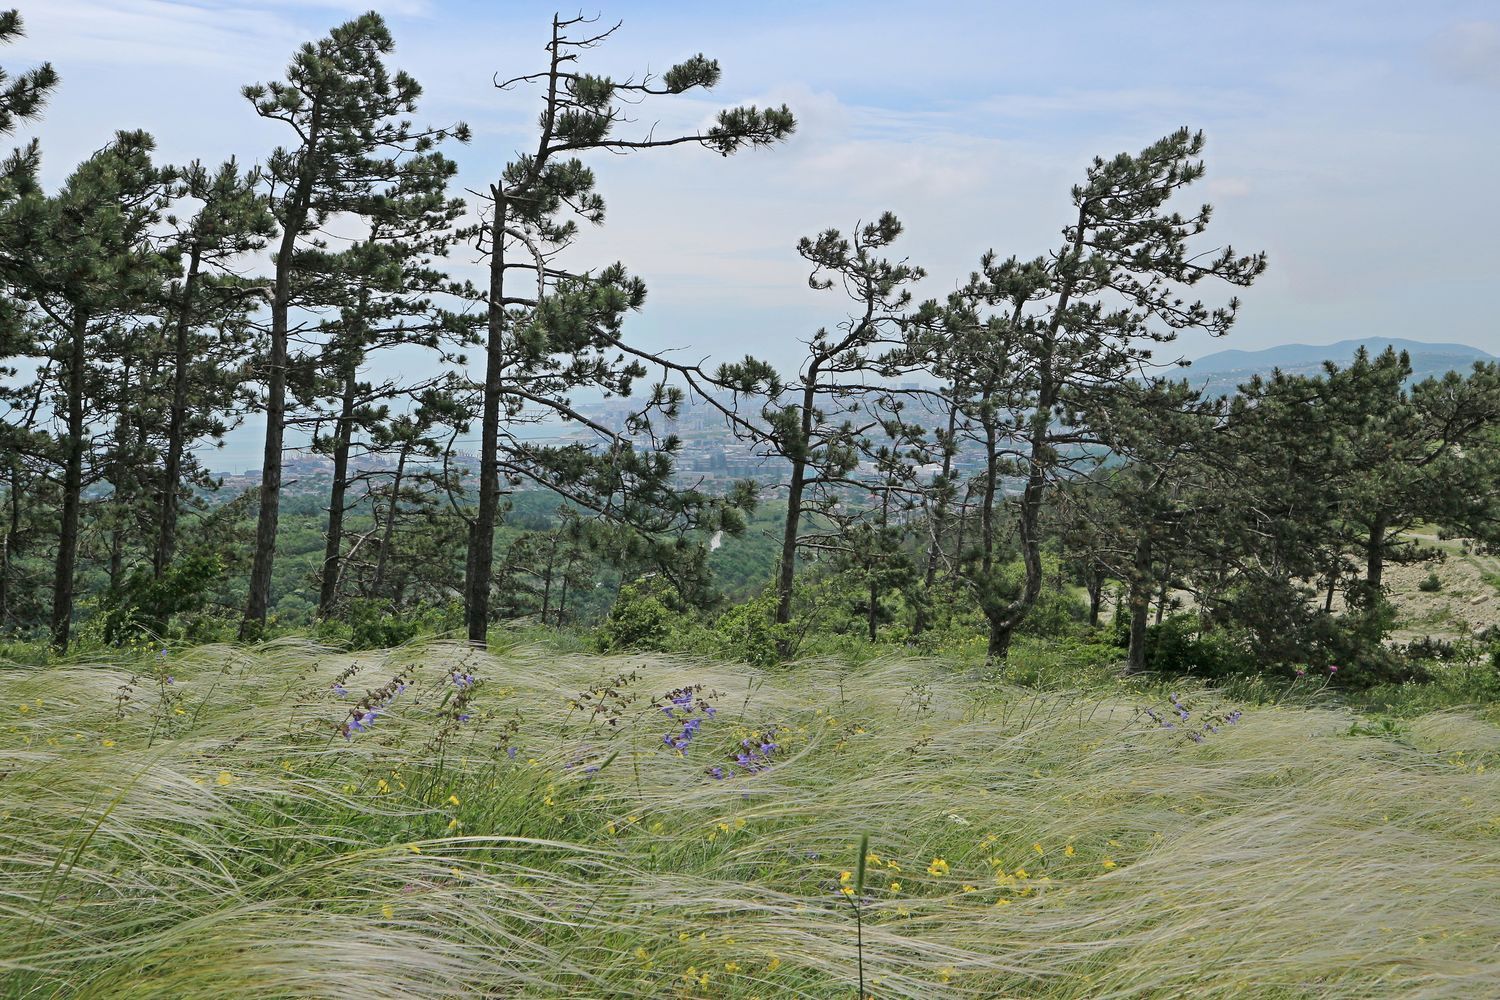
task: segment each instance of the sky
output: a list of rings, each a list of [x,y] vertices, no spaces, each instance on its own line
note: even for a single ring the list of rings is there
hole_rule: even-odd
[[[1500,327],[1490,306],[1500,268],[1500,112],[1500,3],[1491,2],[1023,3],[758,2],[710,4],[636,1],[583,10],[624,24],[581,68],[620,78],[660,70],[701,51],[722,63],[719,87],[642,106],[640,128],[697,129],[721,106],[787,103],[799,120],[796,135],[782,146],[725,157],[681,147],[592,160],[610,210],[605,225],[580,241],[576,259],[586,267],[620,260],[648,282],[648,303],[625,329],[642,346],[725,360],[751,352],[794,365],[802,339],[845,314],[837,293],[809,290],[796,239],[895,212],[906,226],[896,251],[929,271],[918,295],[941,296],[964,281],[985,249],[1029,258],[1058,244],[1070,194],[1092,156],[1137,150],[1183,124],[1206,132],[1207,177],[1183,197],[1186,209],[1208,200],[1216,212],[1204,246],[1267,251],[1270,269],[1242,298],[1240,322],[1220,341],[1189,333],[1175,346],[1182,356],[1380,335],[1465,343],[1500,355]],[[245,84],[279,78],[295,48],[369,5],[341,0],[18,0],[28,36],[0,53],[9,72],[49,59],[63,77],[44,117],[17,136],[40,138],[50,185],[122,127],[155,134],[163,162],[260,160],[286,136],[253,114],[238,90]],[[541,69],[553,6],[501,0],[398,0],[378,5],[397,41],[391,61],[425,86],[418,121],[470,124],[474,141],[448,151],[460,164],[460,186],[482,188],[532,137],[538,94],[494,89],[492,79]],[[1229,293],[1200,285],[1210,303]]]

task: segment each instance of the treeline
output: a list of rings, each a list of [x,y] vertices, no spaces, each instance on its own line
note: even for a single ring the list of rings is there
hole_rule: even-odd
[[[534,84],[543,96],[534,150],[496,167],[473,205],[449,192],[467,125],[417,125],[420,84],[386,64],[394,43],[382,18],[370,12],[296,51],[283,79],[244,87],[248,113],[282,126],[286,139],[257,165],[157,164],[150,135],[122,130],[48,193],[38,181],[42,146],[34,139],[6,160],[0,180],[0,281],[4,287],[4,355],[11,363],[4,389],[5,516],[0,617],[13,632],[45,627],[53,645],[66,650],[77,613],[75,588],[84,563],[107,564],[104,603],[134,627],[162,632],[174,616],[198,611],[217,574],[247,572],[240,638],[261,636],[271,612],[287,431],[311,433],[313,449],[332,458],[325,556],[319,569],[319,613],[336,616],[351,589],[395,604],[461,593],[469,637],[484,641],[497,574],[494,544],[506,492],[538,485],[567,500],[577,539],[693,579],[703,562],[687,551],[689,533],[739,527],[735,501],[671,484],[673,441],[655,441],[655,423],[680,403],[681,391],[652,386],[624,435],[584,418],[569,401],[578,392],[628,396],[648,373],[644,358],[621,352],[623,315],[643,305],[646,287],[620,264],[576,269],[565,254],[582,224],[601,224],[606,206],[581,155],[696,145],[724,155],[781,141],[795,126],[787,108],[732,107],[701,132],[622,135],[642,104],[715,85],[718,63],[698,55],[660,74],[621,81],[582,72],[576,62],[613,33],[581,18],[556,18],[540,69],[496,84],[501,91]],[[186,546],[181,515],[211,483],[196,455],[254,411],[265,419],[266,438],[248,567],[222,542],[227,510],[208,513]],[[49,66],[19,77],[3,95],[0,124],[7,131],[38,112],[58,79]],[[593,431],[601,446],[540,444],[521,433],[523,425],[560,417]],[[451,444],[474,429],[482,441],[475,489],[464,489]],[[451,276],[448,254],[458,245],[484,259],[483,288]],[[373,507],[375,523],[352,538],[344,519],[360,503]],[[456,582],[443,572],[455,547],[465,552]],[[433,565],[432,578],[409,585],[412,566]],[[417,378],[380,378],[382,370],[433,373]],[[10,38],[22,28],[11,11],[0,28]]]
[[[622,81],[588,74],[578,64],[615,30],[556,17],[542,67],[496,84],[541,93],[534,149],[495,169],[471,205],[450,192],[467,125],[417,126],[418,84],[385,64],[393,43],[380,17],[367,13],[297,51],[283,80],[246,87],[247,112],[283,125],[287,141],[253,167],[155,164],[150,136],[122,131],[50,194],[38,184],[39,143],[17,150],[0,177],[0,260],[7,358],[0,619],[9,632],[68,646],[79,578],[90,580],[110,637],[168,633],[244,582],[239,638],[262,636],[285,581],[277,568],[287,431],[308,433],[332,466],[315,577],[319,620],[457,612],[451,624],[478,643],[501,617],[565,623],[603,583],[630,584],[604,632],[628,643],[644,614],[731,615],[723,630],[755,635],[768,656],[792,657],[832,601],[870,637],[914,642],[957,627],[979,632],[992,659],[1077,586],[1092,625],[1112,592],[1131,667],[1146,666],[1149,619],[1191,597],[1195,630],[1250,663],[1378,664],[1391,620],[1382,567],[1427,556],[1407,532],[1419,522],[1486,542],[1500,539],[1500,376],[1493,364],[1411,386],[1408,359],[1390,352],[1315,376],[1255,379],[1230,399],[1208,398],[1174,377],[1169,345],[1183,329],[1225,335],[1267,258],[1208,242],[1209,205],[1178,205],[1203,172],[1203,135],[1182,128],[1137,152],[1093,161],[1060,209],[1060,241],[1037,255],[987,254],[944,300],[915,298],[925,271],[892,250],[903,229],[894,214],[800,240],[811,286],[844,297],[793,373],[754,356],[718,366],[684,364],[630,343],[623,319],[645,303],[645,286],[619,263],[580,268],[569,250],[582,224],[602,224],[605,206],[583,156],[692,144],[724,154],[780,142],[795,128],[788,109],[729,108],[698,133],[623,135],[644,103],[715,85],[719,65],[699,55],[660,75]],[[724,613],[710,539],[736,547],[759,498],[751,484],[713,495],[678,473],[670,421],[687,402],[717,409],[729,430],[784,468],[762,597]],[[196,454],[254,412],[267,421],[262,484],[256,496],[205,506],[211,483]],[[37,111],[56,79],[45,66],[9,85],[0,122],[8,130]],[[639,400],[622,431],[590,419],[571,402],[582,392]],[[559,419],[589,435],[561,445],[528,438],[526,424]],[[549,497],[543,519],[521,529],[506,511],[531,490]],[[479,286],[454,276],[450,256],[479,251],[487,279]],[[453,442],[478,431],[478,468],[462,469]]]

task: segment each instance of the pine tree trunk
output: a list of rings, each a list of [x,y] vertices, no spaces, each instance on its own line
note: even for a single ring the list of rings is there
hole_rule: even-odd
[[[9,477],[7,502],[8,514],[5,533],[0,542],[0,628],[10,620],[10,604],[12,561],[19,545],[19,456],[12,455],[8,464]]]
[[[124,458],[126,445],[130,435],[130,367],[128,359],[121,372],[115,435],[113,467],[111,473],[113,492],[110,503],[116,512],[110,532],[110,552],[108,574],[108,590],[113,593],[118,593],[123,584],[125,533],[130,516],[129,508],[134,492],[126,482],[130,474]]]
[[[540,614],[542,626],[546,626],[551,607],[550,607],[555,555],[555,541],[554,546],[549,552],[544,575],[544,584],[542,605]]]
[[[87,316],[77,312],[74,317],[67,369],[66,408],[67,433],[64,449],[63,505],[60,518],[58,550],[54,577],[53,604],[50,625],[52,646],[65,653],[69,644],[74,592],[74,575],[78,548],[84,448],[84,405]]]
[[[808,460],[811,447],[815,397],[819,373],[818,365],[814,363],[809,369],[803,392],[802,408],[799,421],[800,442],[790,458],[792,466],[777,579],[777,607],[775,621],[778,626],[790,624],[795,576],[797,542],[800,530]],[[790,638],[784,637],[778,640],[778,654],[786,658],[793,652]]]
[[[987,647],[987,657],[993,661],[1002,661],[1007,658],[1012,639],[1014,628],[1008,624],[1003,616],[989,617],[990,630]]]
[[[357,386],[355,370],[346,371],[340,414],[336,424],[325,549],[320,585],[318,612],[320,618],[327,618],[331,615],[338,596],[342,568],[341,561],[343,528],[348,480],[348,465],[351,445],[354,403]]]
[[[373,593],[378,597],[382,593],[390,549],[392,543],[404,471],[411,445],[410,441],[404,441],[401,449],[392,485],[391,494],[372,586]]]
[[[792,461],[792,472],[789,483],[786,517],[784,523],[777,582],[777,606],[775,620],[779,626],[790,623],[795,575],[796,544],[799,532],[805,483],[806,464],[804,460],[797,458]],[[778,642],[780,655],[784,657],[791,655],[791,642],[783,637]]]
[[[267,377],[266,426],[254,552],[246,611],[238,634],[241,641],[257,638],[263,633],[269,612],[278,528],[286,409],[287,372],[289,357],[289,312],[292,294],[291,280],[297,240],[306,221],[316,178],[310,167],[304,166],[282,222],[282,237],[275,259],[275,277],[271,303],[271,330]],[[320,117],[315,104],[311,122],[311,133],[301,154],[304,165],[314,163],[321,136]]]
[[[1127,674],[1145,670],[1145,643],[1150,604],[1149,574],[1151,561],[1151,545],[1149,535],[1143,534],[1137,543],[1132,568],[1128,601],[1131,613],[1127,667]]]
[[[952,466],[953,446],[958,410],[956,405],[950,405],[947,435],[940,477],[944,485],[932,515],[932,533],[923,580],[922,599],[917,608],[913,626],[913,638],[920,636],[925,629],[930,612],[931,597],[941,556],[947,509],[947,493]]]
[[[163,472],[161,507],[158,522],[158,536],[153,558],[153,577],[159,579],[175,556],[179,510],[179,497],[188,397],[188,372],[192,358],[189,341],[193,303],[201,264],[199,248],[195,246],[190,257],[179,314],[174,328],[172,394],[167,431],[167,446]]]
[[[491,246],[485,381],[482,402],[482,425],[478,505],[470,529],[465,578],[465,613],[467,637],[471,643],[482,646],[487,642],[491,580],[494,556],[494,534],[498,517],[500,488],[498,459],[501,392],[503,382],[505,313],[503,304],[505,263],[503,231],[506,217],[505,201],[498,187],[493,185],[494,215],[490,228]]]
[[[1089,601],[1088,624],[1090,628],[1098,628],[1102,600],[1103,574],[1095,565],[1089,569],[1086,584]]]
[[[293,231],[289,225],[278,257],[267,373],[266,420],[257,521],[247,607],[239,632],[241,642],[258,638],[264,630],[269,611],[279,516],[286,406],[289,325],[290,259],[294,248]]]
[[[1387,518],[1382,514],[1377,516],[1371,525],[1366,548],[1367,563],[1366,570],[1366,582],[1372,590],[1379,589],[1382,585],[1387,525]]]

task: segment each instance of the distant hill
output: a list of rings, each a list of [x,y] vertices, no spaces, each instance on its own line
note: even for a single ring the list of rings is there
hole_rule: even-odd
[[[1205,385],[1210,391],[1229,393],[1255,374],[1268,374],[1276,367],[1289,374],[1318,374],[1325,359],[1343,365],[1351,360],[1362,345],[1374,356],[1389,346],[1408,353],[1412,361],[1414,381],[1455,370],[1466,371],[1477,361],[1497,361],[1495,356],[1469,345],[1448,343],[1430,343],[1398,338],[1367,338],[1324,345],[1288,344],[1256,351],[1226,350],[1213,353],[1196,360],[1182,374],[1195,384]]]

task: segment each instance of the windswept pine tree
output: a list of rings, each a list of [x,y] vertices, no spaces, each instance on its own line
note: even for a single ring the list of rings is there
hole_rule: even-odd
[[[1213,309],[1187,297],[1187,289],[1206,279],[1247,287],[1265,270],[1264,254],[1236,255],[1230,247],[1206,255],[1193,242],[1206,231],[1212,211],[1207,204],[1186,215],[1166,207],[1171,197],[1203,176],[1203,135],[1182,128],[1134,155],[1122,153],[1108,161],[1096,158],[1071,196],[1074,216],[1063,229],[1063,244],[1045,256],[1028,261],[987,255],[968,285],[953,297],[948,340],[968,345],[969,353],[948,363],[986,376],[977,380],[966,376],[967,394],[957,405],[967,408],[980,430],[987,463],[979,557],[962,571],[989,622],[989,655],[1004,659],[1016,629],[1033,607],[1042,589],[1042,516],[1047,496],[1060,478],[1096,462],[1104,443],[1099,432],[1114,400],[1138,381],[1156,378],[1152,347],[1170,342],[1185,328],[1223,336],[1236,318],[1237,298]],[[994,535],[1007,520],[1000,475],[1012,469],[1022,485],[1013,509],[1023,571],[1018,581],[996,571]]]
[[[869,436],[884,425],[878,411],[880,394],[871,389],[878,376],[895,373],[901,363],[902,334],[912,296],[907,286],[925,276],[921,268],[881,256],[903,231],[895,215],[887,212],[876,222],[857,227],[850,238],[833,229],[800,241],[797,252],[813,266],[808,285],[818,290],[842,289],[855,304],[851,314],[833,328],[820,328],[808,343],[808,354],[795,379],[784,381],[769,363],[749,357],[740,362],[723,365],[707,380],[685,373],[706,398],[713,401],[716,391],[730,390],[733,402],[726,410],[732,430],[788,464],[787,501],[776,580],[776,625],[791,623],[798,548],[816,543],[805,520],[809,513],[832,514],[844,490],[863,484],[851,476],[870,447]],[[888,512],[892,485],[889,481],[879,508]],[[878,588],[879,573],[870,574],[871,586]],[[783,654],[791,652],[783,640]]]
[[[263,362],[266,426],[255,549],[241,637],[258,635],[269,612],[282,483],[283,448],[288,417],[288,377],[292,366],[293,310],[326,307],[323,269],[327,256],[319,233],[331,219],[366,208],[372,196],[395,177],[401,158],[429,153],[443,138],[466,135],[467,129],[419,128],[403,116],[413,113],[422,90],[416,80],[404,72],[391,72],[384,63],[395,44],[382,18],[372,11],[334,28],[326,38],[304,45],[293,58],[284,80],[244,88],[244,95],[260,117],[284,124],[294,137],[292,143],[274,150],[263,170],[264,187],[281,236],[275,248],[268,350]]]
[[[691,527],[707,526],[726,509],[695,491],[675,489],[670,480],[675,441],[653,439],[649,411],[672,411],[680,394],[659,387],[624,428],[608,426],[582,415],[569,397],[580,389],[624,397],[647,371],[643,353],[622,343],[624,316],[645,303],[645,284],[619,264],[584,271],[566,265],[558,257],[574,241],[580,223],[602,224],[606,208],[582,153],[627,153],[690,144],[728,155],[742,148],[774,144],[792,133],[795,119],[787,108],[738,107],[720,112],[710,128],[673,135],[619,136],[618,129],[642,113],[636,108],[650,99],[712,88],[721,77],[718,63],[699,54],[657,76],[618,80],[577,70],[579,58],[604,43],[620,25],[596,31],[590,18],[554,16],[545,69],[496,82],[503,91],[526,83],[540,86],[543,96],[535,148],[506,164],[489,186],[478,246],[488,259],[488,314],[479,411],[481,436],[477,504],[472,514],[466,566],[465,613],[468,639],[483,644],[489,624],[496,528],[504,482],[531,482],[556,492],[580,511],[628,525],[643,537],[667,535],[661,570],[673,574],[700,566],[682,532]],[[597,445],[545,446],[516,437],[511,428],[529,412],[563,418],[593,433]],[[652,438],[650,450],[637,447],[635,436]]]

